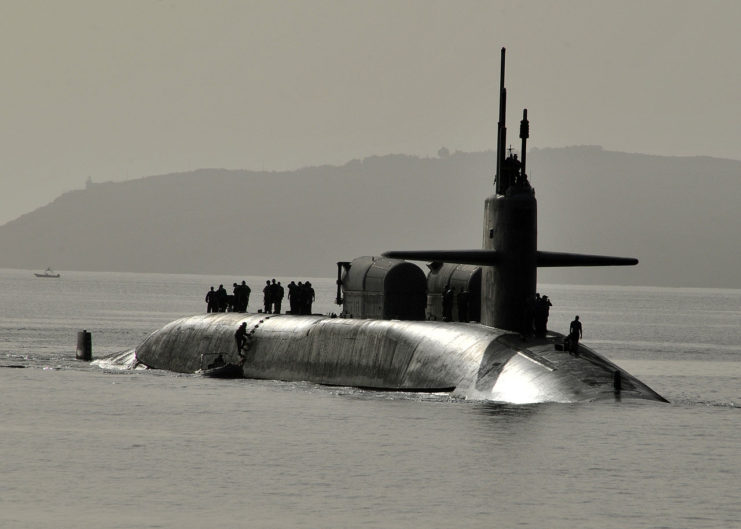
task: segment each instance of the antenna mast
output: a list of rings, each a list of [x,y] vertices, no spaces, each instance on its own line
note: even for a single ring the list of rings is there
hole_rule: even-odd
[[[503,163],[506,147],[506,89],[504,85],[505,73],[505,48],[501,47],[500,72],[500,90],[499,113],[498,131],[497,152],[497,161],[495,185],[496,193],[503,194],[502,183],[502,175]]]

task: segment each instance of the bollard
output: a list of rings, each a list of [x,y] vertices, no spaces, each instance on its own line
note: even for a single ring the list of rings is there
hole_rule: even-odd
[[[77,339],[77,343],[76,358],[80,360],[90,361],[92,358],[91,333],[85,330],[78,332]]]

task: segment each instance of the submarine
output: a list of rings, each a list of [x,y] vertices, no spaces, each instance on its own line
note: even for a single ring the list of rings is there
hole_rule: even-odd
[[[550,331],[533,333],[532,308],[539,267],[587,266],[631,266],[639,262],[632,258],[540,251],[537,247],[537,201],[526,171],[526,144],[530,134],[526,108],[520,123],[521,160],[506,151],[505,48],[501,50],[496,171],[492,195],[485,199],[482,248],[465,250],[397,250],[337,263],[337,304],[343,307],[339,315],[306,315],[230,312],[199,314],[178,319],[157,330],[120,361],[128,365],[181,372],[354,387],[384,391],[447,392],[455,397],[517,404],[551,402],[567,403],[631,398],[669,402],[644,383],[581,342],[570,346],[565,335]],[[462,318],[463,306],[454,308],[461,321],[451,321],[450,308],[443,310],[444,291],[452,287],[470,293],[468,316]],[[234,332],[243,322],[247,328],[245,349],[237,351]],[[429,275],[410,260],[428,262]]]

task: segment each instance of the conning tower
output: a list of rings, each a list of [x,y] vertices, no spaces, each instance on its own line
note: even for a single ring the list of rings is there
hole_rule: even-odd
[[[511,153],[505,159],[507,130],[506,122],[505,50],[502,47],[500,65],[500,102],[498,128],[497,169],[495,180],[495,193],[486,199],[485,204],[482,248],[497,256],[496,266],[484,266],[482,270],[482,298],[490,301],[482,304],[481,323],[494,327],[525,332],[528,300],[535,297],[537,278],[537,203],[534,190],[528,181],[525,164],[526,156],[526,142],[529,135],[529,125],[526,108],[523,112],[520,130],[522,161]]]
[[[392,251],[384,253],[385,257],[478,265],[482,267],[481,324],[528,335],[528,306],[536,291],[537,267],[568,266],[621,266],[638,264],[637,259],[630,258],[538,251],[537,246],[537,203],[533,187],[529,183],[526,170],[526,145],[529,134],[529,123],[525,108],[520,126],[521,160],[511,153],[506,157],[506,115],[505,48],[501,48],[500,92],[495,193],[485,200],[483,227],[483,242],[481,250]]]

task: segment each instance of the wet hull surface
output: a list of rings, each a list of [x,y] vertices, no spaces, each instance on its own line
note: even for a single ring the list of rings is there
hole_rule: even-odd
[[[518,335],[478,324],[415,321],[339,319],[326,317],[229,313],[192,315],[172,322],[148,337],[135,351],[137,361],[149,367],[187,373],[207,370],[217,357],[230,364],[241,364],[244,378],[311,382],[320,384],[407,391],[451,391],[461,397],[516,403],[545,402],[572,402],[620,398],[636,398],[664,401],[661,396],[602,356],[581,344],[577,355],[557,349],[555,345],[563,342],[563,335],[551,333],[545,338],[524,340]],[[248,340],[242,358],[238,355],[234,333],[242,322],[247,322]]]

